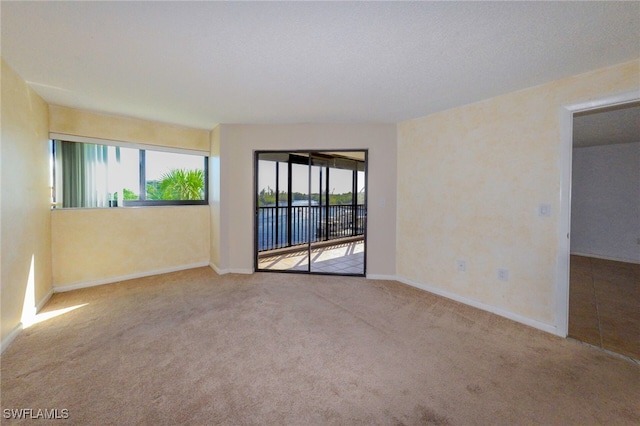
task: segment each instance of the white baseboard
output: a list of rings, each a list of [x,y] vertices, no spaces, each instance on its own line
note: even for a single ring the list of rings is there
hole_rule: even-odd
[[[64,292],[96,286],[118,282],[127,280],[140,278],[167,273],[209,266],[209,262],[201,262],[197,263],[161,269],[126,275],[118,276],[95,280],[80,282],[62,286],[54,286],[53,291],[56,293]]]
[[[249,275],[254,273],[254,271],[253,269],[243,268],[232,268],[228,270],[229,273],[244,274],[249,274]]]
[[[500,316],[514,321],[558,336],[563,337],[558,329],[555,325],[548,324],[525,317],[507,310],[490,305],[471,299],[428,285],[416,282],[399,277],[396,277],[396,280],[404,284],[444,297]]]
[[[13,329],[2,341],[0,345],[0,354],[3,353],[20,333],[23,329],[23,325],[20,321]]]
[[[398,277],[394,275],[390,275],[370,274],[366,274],[366,279],[377,280],[395,281],[399,281]]]
[[[619,257],[605,256],[596,254],[592,254],[575,252],[572,252],[569,254],[578,256],[595,258],[599,259],[615,261],[621,262],[628,263],[640,264],[640,260],[638,259],[623,258]]]
[[[225,269],[221,269],[216,265],[213,263],[209,263],[209,267],[214,270],[215,273],[219,275],[224,275],[228,273],[229,273],[229,271]]]
[[[0,344],[0,355],[8,347],[20,333],[24,328],[24,324],[20,321],[12,330],[9,335],[5,337]],[[35,308],[36,313],[38,313],[50,299],[54,292],[52,287],[47,294],[39,301]]]
[[[209,266],[212,269],[219,275],[223,275],[231,273],[242,274],[254,274],[254,269],[240,268],[221,269],[216,265],[210,262]]]
[[[49,291],[43,298],[36,306],[36,313],[38,313],[50,299],[54,293],[54,291],[53,286]]]

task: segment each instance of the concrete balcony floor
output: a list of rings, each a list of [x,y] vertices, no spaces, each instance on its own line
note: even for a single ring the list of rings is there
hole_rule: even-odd
[[[339,242],[333,245],[328,245],[323,247],[311,248],[310,257],[306,249],[281,253],[270,254],[269,252],[264,252],[259,256],[258,263],[258,269],[263,270],[269,270],[292,271],[324,273],[339,274],[364,274],[364,243],[362,239],[357,241],[343,242]]]

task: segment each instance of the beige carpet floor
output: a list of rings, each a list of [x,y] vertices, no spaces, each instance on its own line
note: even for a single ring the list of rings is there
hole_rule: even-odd
[[[510,425],[519,424],[566,425],[619,425],[640,423],[640,365],[574,341],[559,338],[395,282],[367,280],[363,278],[268,274],[218,276],[207,267],[54,295],[42,313],[66,312],[25,329],[1,357],[1,409],[68,409],[69,420],[55,420],[52,424],[217,424],[240,425],[268,424],[297,425]]]

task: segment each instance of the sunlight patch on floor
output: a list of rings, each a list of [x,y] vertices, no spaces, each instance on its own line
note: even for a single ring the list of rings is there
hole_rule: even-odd
[[[309,267],[309,259],[311,262],[311,272],[315,272],[345,274],[359,274],[364,273],[364,245],[362,241],[351,243],[345,243],[311,250],[311,260],[309,257],[306,251],[302,251],[260,258],[259,263],[259,269],[284,270],[307,271]]]
[[[28,328],[28,327],[51,319],[83,307],[89,304],[85,303],[69,307],[51,311],[45,312],[40,313],[32,317],[30,321],[24,322],[23,320],[23,328]]]

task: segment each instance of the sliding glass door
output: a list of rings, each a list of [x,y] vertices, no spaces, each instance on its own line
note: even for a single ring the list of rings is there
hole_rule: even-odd
[[[277,271],[351,275],[364,275],[366,270],[365,259],[366,211],[366,151],[313,151],[279,152],[256,152],[255,251],[255,268],[259,271]]]

